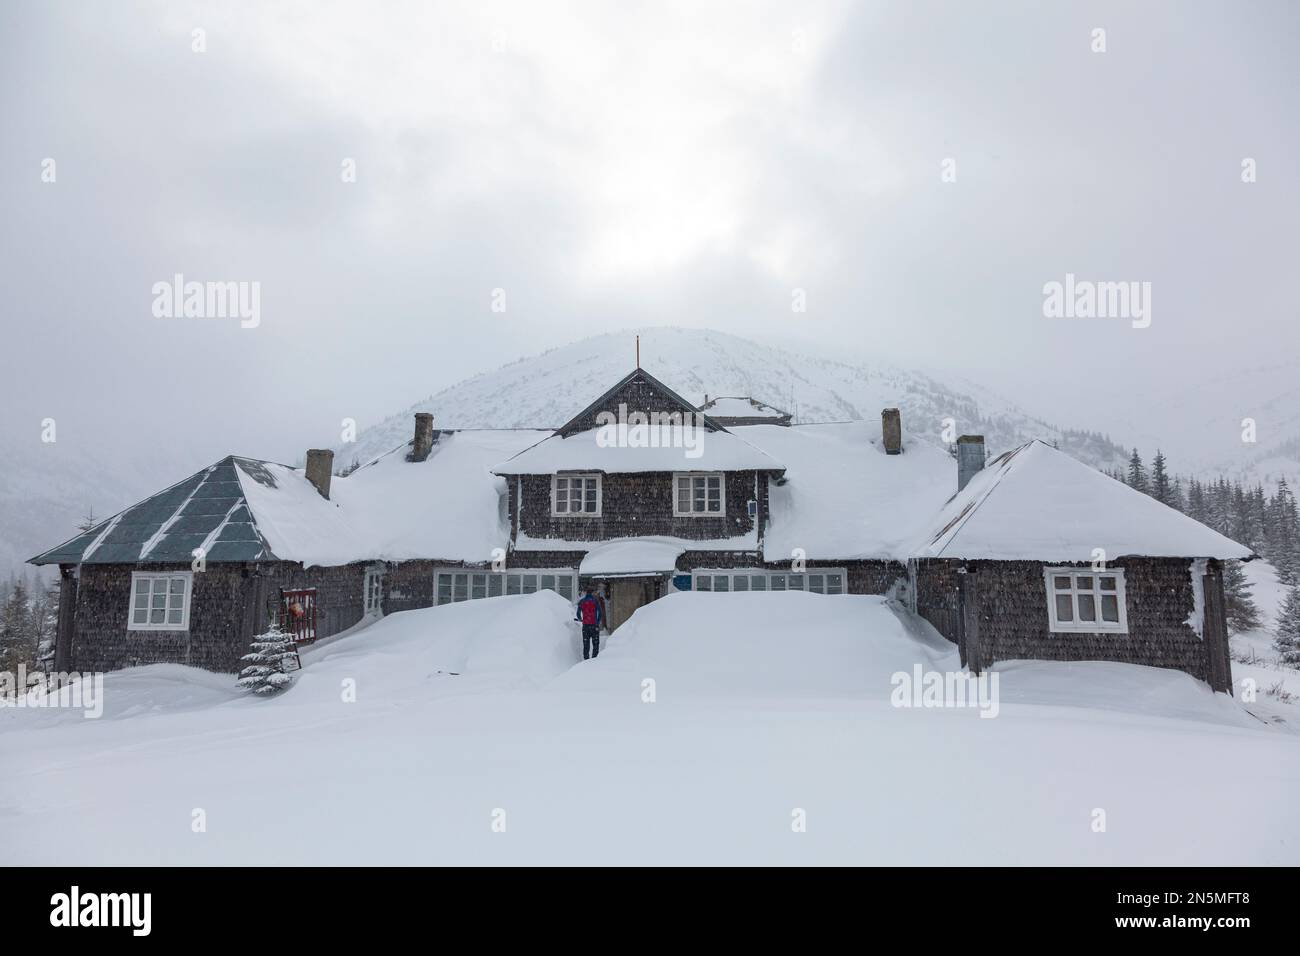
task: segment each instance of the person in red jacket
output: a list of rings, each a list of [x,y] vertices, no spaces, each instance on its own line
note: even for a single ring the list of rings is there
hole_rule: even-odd
[[[602,602],[594,595],[592,586],[588,585],[585,590],[585,596],[577,603],[575,620],[582,623],[583,655],[584,660],[597,657],[599,652],[600,632],[604,617]]]

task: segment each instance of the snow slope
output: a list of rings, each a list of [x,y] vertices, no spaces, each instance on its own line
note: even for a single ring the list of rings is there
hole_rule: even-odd
[[[787,593],[671,595],[638,611],[593,662],[580,662],[570,604],[546,592],[397,614],[309,651],[297,685],[275,700],[238,699],[184,668],[146,668],[107,675],[108,714],[96,722],[47,711],[0,710],[0,861],[11,864],[172,863],[880,863],[1271,864],[1300,862],[1300,737],[1254,719],[1238,704],[1183,675],[1130,666],[1011,662],[999,668],[1000,710],[992,720],[971,709],[899,708],[889,703],[896,673],[957,667],[952,647],[878,598]],[[1096,809],[1106,811],[1105,833],[1092,828]],[[1243,774],[1206,773],[1214,766],[1246,768]],[[791,829],[802,811],[807,832]]]

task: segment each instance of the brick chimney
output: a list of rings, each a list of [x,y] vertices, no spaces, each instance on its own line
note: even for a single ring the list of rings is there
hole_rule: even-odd
[[[957,440],[958,486],[958,491],[964,489],[974,475],[984,468],[985,462],[985,444],[983,435],[962,435]]]
[[[900,454],[902,449],[901,414],[899,408],[886,408],[881,411],[883,445],[886,453],[892,455]]]
[[[331,449],[309,449],[306,454],[305,476],[315,487],[322,497],[328,500],[330,491],[334,453]]]
[[[431,451],[433,442],[433,428],[434,416],[427,412],[420,412],[415,414],[415,423],[413,444],[407,460],[414,462],[421,462],[427,459]]]

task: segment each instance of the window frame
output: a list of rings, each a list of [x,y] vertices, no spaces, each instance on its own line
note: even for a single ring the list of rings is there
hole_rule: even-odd
[[[383,617],[383,591],[385,568],[367,568],[363,575],[363,616],[374,617]]]
[[[192,604],[193,571],[171,571],[159,572],[133,571],[128,598],[128,631],[176,632],[189,630]],[[163,609],[164,622],[160,623],[152,623],[147,620],[141,624],[135,620],[136,602],[138,582],[146,579],[150,582],[149,601],[145,607],[146,619],[153,608],[153,582],[159,580],[167,582],[166,587],[167,600]],[[184,588],[181,597],[181,621],[177,623],[169,623],[167,619],[172,611],[170,582],[175,579],[184,580]]]
[[[553,577],[554,591],[574,604],[581,595],[576,568],[519,568],[496,571],[490,569],[444,566],[433,569],[433,607],[435,607],[494,597],[532,593],[543,589],[541,585],[544,577]],[[448,577],[446,593],[448,599],[442,600],[441,579],[444,575]],[[563,581],[569,581],[568,594],[564,593]],[[462,591],[457,589],[457,578],[461,578]],[[498,588],[493,587],[493,579],[501,581]],[[475,578],[481,578],[482,592],[478,594],[480,582]]]
[[[1124,568],[1107,568],[1099,571],[1089,567],[1044,567],[1044,580],[1048,619],[1048,628],[1050,633],[1103,634],[1128,635],[1126,589]],[[1111,593],[1102,591],[1099,579],[1103,577],[1113,577],[1116,581],[1115,596],[1117,600],[1118,622],[1106,622],[1101,617],[1101,597]],[[1091,621],[1079,620],[1079,594],[1094,595],[1097,619]],[[1058,618],[1056,596],[1070,594],[1073,620],[1061,622]],[[1070,576],[1071,587],[1067,590],[1056,589],[1054,577]],[[1093,589],[1077,587],[1078,577],[1090,577],[1096,579]]]
[[[603,479],[601,473],[579,473],[551,474],[551,517],[556,518],[595,518],[603,516]],[[585,482],[594,480],[596,487],[596,506],[594,511],[583,510],[576,512],[569,510],[562,512],[557,510],[558,500],[558,484],[561,479],[571,483],[566,486],[566,505],[572,501],[571,481],[576,480],[584,481],[582,499],[585,509],[586,495]]]
[[[725,518],[727,514],[726,481],[725,472],[674,472],[673,476],[672,493],[673,516],[689,518]],[[705,481],[716,478],[719,482],[719,511],[696,511],[693,507],[695,499],[693,484],[690,495],[691,509],[684,511],[680,509],[679,485],[681,481],[701,479]],[[708,486],[706,482],[705,489],[705,504],[707,510],[708,498]]]
[[[711,592],[763,593],[769,591],[803,591],[829,596],[849,594],[847,569],[843,567],[827,567],[805,568],[803,572],[747,567],[719,569],[701,568],[690,571],[693,590]],[[830,577],[839,575],[839,591],[829,593]],[[728,578],[727,585],[724,589],[717,586],[719,576]],[[821,590],[812,590],[812,577],[819,578]],[[747,583],[744,587],[736,588],[736,578],[745,578]],[[773,587],[774,579],[779,579],[781,587]],[[701,578],[707,580],[706,586],[700,587]],[[756,578],[764,583],[755,588]],[[790,587],[796,579],[800,587]]]

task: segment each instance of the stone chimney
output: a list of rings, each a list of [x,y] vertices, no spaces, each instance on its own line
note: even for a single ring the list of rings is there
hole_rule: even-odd
[[[974,475],[984,468],[985,462],[985,444],[983,435],[962,435],[957,440],[958,486],[958,491],[964,489]]]
[[[426,412],[420,412],[415,414],[414,438],[411,451],[407,457],[408,461],[421,462],[427,459],[431,451],[433,442],[433,426],[434,418],[433,414]]]
[[[305,476],[315,487],[323,498],[329,500],[334,452],[329,449],[309,449],[306,454]]]
[[[899,408],[886,408],[881,411],[883,447],[886,453],[892,455],[900,454],[902,449],[901,414]]]

